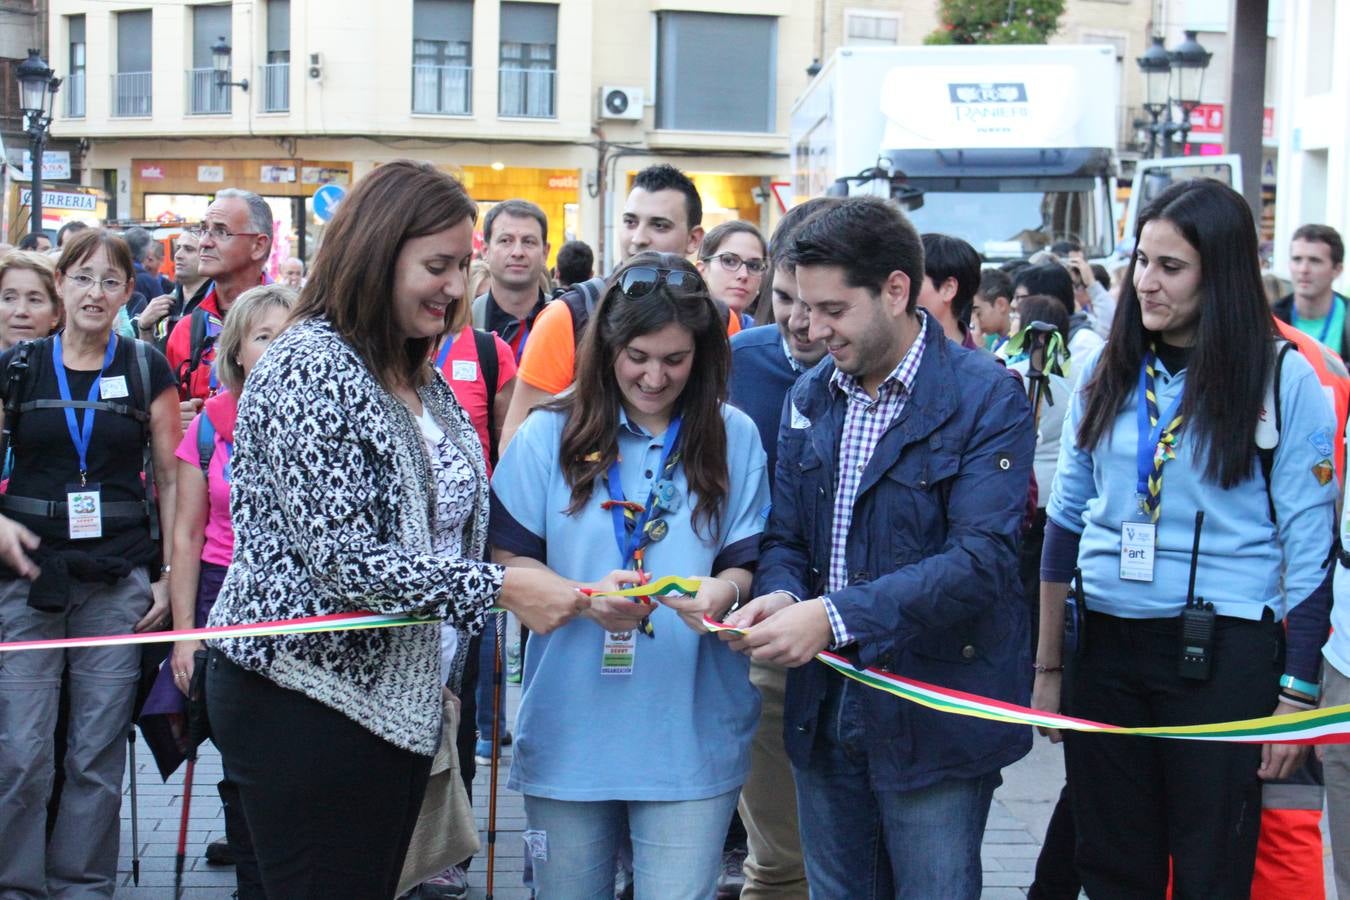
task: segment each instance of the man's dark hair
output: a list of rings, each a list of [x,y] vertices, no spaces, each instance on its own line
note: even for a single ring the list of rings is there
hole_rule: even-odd
[[[39,250],[38,243],[41,238],[47,236],[42,232],[30,232],[21,239],[17,247],[18,250],[29,251],[35,251]]]
[[[547,216],[541,208],[532,202],[520,199],[510,199],[496,204],[485,214],[483,228],[483,237],[485,245],[491,242],[493,224],[500,215],[507,215],[517,218],[533,218],[539,223],[542,241],[547,244],[548,236],[548,225]]]
[[[1058,256],[1065,257],[1075,252],[1082,252],[1083,246],[1077,239],[1065,239],[1053,243],[1049,248],[1051,252]]]
[[[1013,284],[1012,279],[1006,272],[995,269],[987,269],[982,272],[978,292],[981,297],[991,303],[1000,296],[1011,302],[1013,292]]]
[[[583,241],[574,240],[564,243],[557,253],[556,264],[560,286],[567,287],[585,281],[592,277],[593,271],[594,255],[590,246]]]
[[[1094,263],[1089,265],[1093,273],[1094,278],[1101,286],[1105,290],[1110,290],[1111,286],[1111,281],[1110,274],[1103,265]]]
[[[1072,278],[1064,267],[1056,263],[1044,263],[1022,269],[1013,278],[1014,289],[1025,287],[1027,294],[1045,294],[1060,300],[1068,311],[1075,308]]]
[[[669,164],[658,164],[647,167],[638,172],[633,181],[633,188],[640,188],[650,193],[665,190],[674,190],[684,194],[686,203],[687,228],[690,230],[701,225],[702,215],[702,202],[696,186],[686,174]]]
[[[784,262],[795,269],[804,266],[836,266],[842,269],[846,283],[852,287],[863,287],[878,296],[892,272],[901,271],[908,277],[910,284],[907,311],[914,311],[924,275],[924,247],[916,230],[899,208],[888,202],[875,197],[853,197],[842,200],[837,206],[823,210],[803,223],[786,253]]]
[[[133,260],[141,262],[144,258],[152,239],[150,234],[146,229],[139,227],[131,227],[122,236],[132,255]]]
[[[58,231],[56,245],[58,249],[64,247],[66,239],[74,234],[91,227],[84,222],[77,220],[73,220],[61,226]]]
[[[924,252],[924,273],[938,289],[949,279],[955,279],[957,289],[951,305],[953,314],[958,321],[968,324],[974,297],[981,283],[981,258],[972,245],[962,239],[939,233],[924,233],[922,237]]]
[[[1331,255],[1331,261],[1333,265],[1341,265],[1344,259],[1344,244],[1337,230],[1327,225],[1315,224],[1306,224],[1299,227],[1293,234],[1291,240],[1302,240],[1308,242],[1320,242],[1328,245]]]
[[[1031,266],[1031,263],[1026,259],[1013,259],[1004,262],[998,266],[998,270],[1007,274],[1011,277],[1015,277],[1017,273]]]

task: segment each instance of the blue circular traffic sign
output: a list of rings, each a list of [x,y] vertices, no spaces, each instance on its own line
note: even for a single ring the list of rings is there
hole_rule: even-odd
[[[326,222],[331,219],[340,203],[345,196],[346,192],[341,186],[333,183],[328,183],[319,187],[313,196],[313,207],[314,215],[322,221]]]

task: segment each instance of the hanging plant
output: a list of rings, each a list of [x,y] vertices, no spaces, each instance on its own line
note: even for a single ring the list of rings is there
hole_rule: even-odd
[[[1059,19],[1065,9],[1065,0],[938,0],[939,27],[924,39],[926,44],[949,45],[999,44],[1042,44],[1057,31]]]

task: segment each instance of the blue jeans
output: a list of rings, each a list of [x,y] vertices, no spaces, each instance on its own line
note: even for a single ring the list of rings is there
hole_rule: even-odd
[[[709,799],[681,801],[562,801],[526,795],[524,799],[529,829],[525,834],[527,856],[533,860],[535,889],[540,897],[558,900],[613,900],[616,860],[625,834],[632,838],[635,896],[674,900],[706,900],[715,894],[724,840],[739,793],[737,789]]]
[[[893,897],[908,900],[978,900],[982,890],[981,844],[993,792],[1002,780],[998,772],[968,779],[948,779],[913,791],[878,790],[871,787],[861,708],[849,695],[868,688],[849,683],[846,688],[831,690],[820,713],[820,728],[808,767],[794,767],[802,848],[811,898],[870,900]]]

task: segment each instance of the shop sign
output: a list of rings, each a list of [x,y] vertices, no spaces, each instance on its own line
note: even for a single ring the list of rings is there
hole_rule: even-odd
[[[1274,139],[1276,135],[1275,132],[1275,113],[1273,107],[1265,107],[1263,110],[1263,139]]]
[[[54,151],[48,150],[43,152],[42,179],[47,180],[69,180],[72,176],[70,156],[69,151]],[[31,151],[24,150],[22,155],[21,172],[23,177],[30,178],[32,170],[32,158]]]
[[[197,181],[201,183],[222,183],[224,180],[224,167],[220,165],[199,165],[197,168]]]
[[[42,190],[42,204],[44,208],[53,209],[66,209],[92,212],[96,210],[97,197],[91,194]],[[20,205],[31,206],[32,190],[24,188],[20,192]]]
[[[270,184],[295,183],[296,179],[296,170],[294,166],[264,165],[260,167],[259,182]]]
[[[158,165],[145,165],[140,168],[139,177],[143,180],[164,180],[165,176],[164,169]]]
[[[301,180],[303,184],[327,184],[348,185],[350,181],[350,172],[345,169],[315,166],[302,166]]]
[[[1197,104],[1190,112],[1191,134],[1222,134],[1224,129],[1224,104],[1208,103],[1206,104]]]
[[[550,189],[563,190],[577,190],[580,186],[580,182],[577,176],[573,175],[567,175],[565,176],[552,176],[547,179],[547,186]]]

